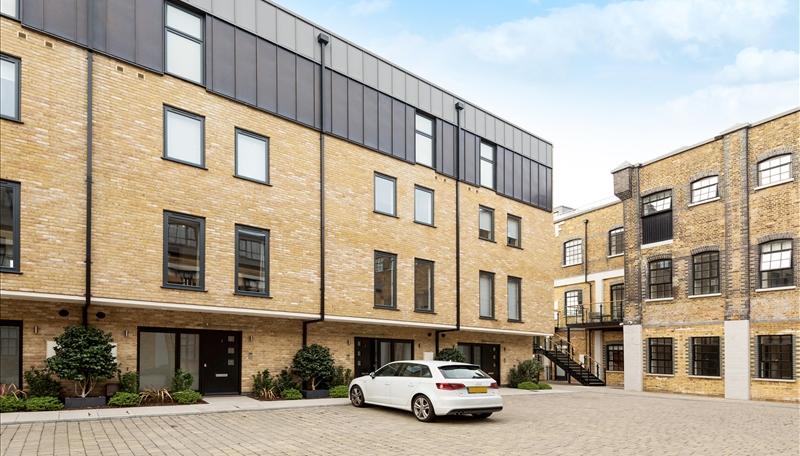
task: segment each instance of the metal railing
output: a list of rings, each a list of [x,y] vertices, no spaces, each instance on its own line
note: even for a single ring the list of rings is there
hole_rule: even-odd
[[[565,307],[562,317],[564,325],[578,325],[622,322],[624,314],[624,301],[614,301],[612,302],[605,302],[586,304],[569,305]]]
[[[571,360],[578,364],[604,382],[605,382],[605,369],[602,368],[601,364],[588,354],[582,354],[584,359],[576,359],[576,350],[573,344],[557,334],[553,334],[552,336],[545,339],[543,349],[550,351],[558,351],[568,355]]]

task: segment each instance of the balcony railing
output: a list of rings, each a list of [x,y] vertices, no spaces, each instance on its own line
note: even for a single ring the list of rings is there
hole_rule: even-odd
[[[589,325],[609,323],[620,323],[623,319],[623,315],[624,301],[615,301],[611,302],[573,305],[566,306],[563,316],[563,323],[568,326],[575,325]]]

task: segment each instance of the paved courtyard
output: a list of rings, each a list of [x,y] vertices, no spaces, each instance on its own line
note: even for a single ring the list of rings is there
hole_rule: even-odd
[[[735,401],[674,395],[634,394],[611,389],[558,386],[553,394],[532,393],[505,397],[505,411],[481,422],[465,418],[447,418],[431,424],[418,423],[411,414],[378,408],[358,409],[348,406],[332,406],[297,409],[267,410],[81,421],[4,425],[0,427],[0,454],[6,456],[34,454],[59,455],[324,455],[332,454],[409,455],[517,454],[712,455],[800,455],[800,405]]]

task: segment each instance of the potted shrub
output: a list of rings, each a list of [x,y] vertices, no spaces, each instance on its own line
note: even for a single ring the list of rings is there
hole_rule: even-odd
[[[106,402],[105,396],[89,397],[96,384],[114,376],[117,371],[117,363],[112,353],[112,338],[110,333],[105,333],[96,327],[70,326],[59,336],[55,338],[55,355],[46,360],[48,367],[62,379],[73,381],[76,397],[67,397],[65,401],[66,408],[80,408],[104,406]]]
[[[328,390],[320,387],[327,386],[334,373],[334,364],[333,359],[328,348],[317,344],[313,344],[302,348],[295,354],[292,364],[292,370],[303,382],[306,389],[302,389],[302,393],[305,398],[322,398],[328,396]]]

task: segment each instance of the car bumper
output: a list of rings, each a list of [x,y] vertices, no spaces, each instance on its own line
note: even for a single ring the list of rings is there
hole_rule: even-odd
[[[501,396],[497,395],[488,395],[477,397],[468,397],[464,396],[453,398],[441,399],[433,403],[436,415],[450,415],[497,412],[502,410],[503,406],[503,401]]]

